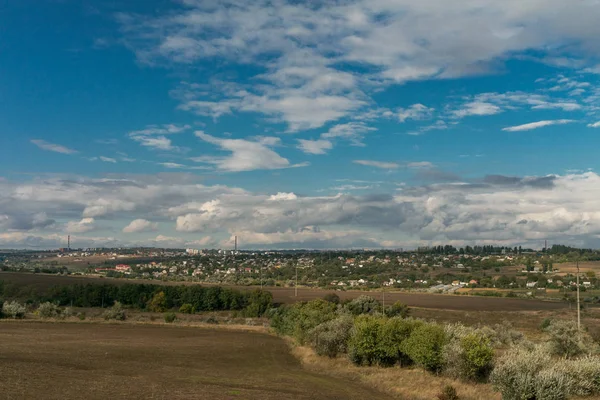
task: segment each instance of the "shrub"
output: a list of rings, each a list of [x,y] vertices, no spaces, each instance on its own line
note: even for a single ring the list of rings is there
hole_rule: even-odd
[[[271,325],[278,334],[291,336],[300,344],[304,344],[308,338],[309,332],[317,326],[333,319],[337,317],[335,311],[336,305],[328,302],[322,299],[317,299],[312,301],[304,303],[297,303],[288,307],[282,307],[276,312],[271,321]]]
[[[340,304],[340,297],[335,293],[327,293],[323,298],[324,300],[337,305],[338,304]]]
[[[549,365],[551,359],[550,355],[545,349],[540,346],[534,347],[530,349],[523,346],[519,346],[511,349],[505,353],[498,359],[497,364],[490,376],[490,380],[496,389],[501,392],[503,399],[507,400],[520,399],[536,399],[536,383],[537,377],[540,371]]]
[[[179,308],[179,312],[182,313],[189,314],[193,314],[195,313],[195,309],[193,305],[189,303],[185,303]]]
[[[550,336],[550,342],[551,350],[553,354],[570,358],[583,354],[589,354],[593,352],[595,346],[590,336],[585,331],[579,332],[577,326],[577,325],[574,321],[564,320],[555,320],[550,323],[546,330],[546,331]]]
[[[9,302],[3,302],[2,313],[6,318],[21,319],[25,317],[26,307],[22,305],[16,301]]]
[[[355,320],[348,346],[348,352],[350,360],[357,365],[372,365],[378,363],[381,359],[381,355],[380,351],[381,347],[379,343],[380,339],[380,331],[384,322],[382,318],[368,315],[362,315]]]
[[[411,359],[406,354],[403,350],[402,346],[405,340],[409,338],[411,334],[415,329],[423,324],[420,320],[404,319],[395,317],[385,320],[380,328],[378,343],[379,349],[379,364],[384,365],[392,365],[399,362],[402,365],[407,365],[411,363]]]
[[[454,387],[450,385],[446,385],[442,390],[440,394],[437,395],[437,399],[440,400],[458,400],[460,399],[455,388]]]
[[[126,313],[122,306],[120,302],[116,301],[112,307],[106,310],[103,314],[104,319],[107,320],[116,320],[123,321],[127,319]]]
[[[78,314],[76,315],[78,319],[82,321],[86,319],[86,313],[84,312],[78,312],[80,313],[76,313]]]
[[[167,309],[167,299],[165,294],[163,291],[159,291],[161,292],[156,293],[148,303],[147,306],[150,311],[155,312],[165,312]]]
[[[248,299],[248,304],[244,311],[245,316],[255,318],[263,316],[272,306],[272,296],[271,292],[258,289],[251,292]]]
[[[490,339],[480,333],[474,332],[463,337],[460,342],[462,353],[462,365],[463,373],[461,377],[463,378],[481,381],[487,379],[492,369],[494,352]]]
[[[440,325],[434,324],[426,324],[420,326],[413,330],[409,338],[402,343],[402,351],[416,364],[432,372],[439,372],[443,366],[443,357],[442,352],[446,340],[444,330]]]
[[[540,325],[540,329],[542,330],[546,330],[551,324],[552,323],[552,319],[548,318],[545,318]]]
[[[492,341],[498,344],[509,345],[515,345],[521,343],[524,339],[524,335],[519,331],[513,329],[512,325],[509,322],[505,321],[501,324],[495,324],[491,329],[492,334],[490,337]]]
[[[173,323],[177,318],[176,314],[173,312],[168,312],[164,314],[164,321],[167,323]]]
[[[571,360],[565,360],[555,364],[553,368],[562,375],[569,378],[570,385],[568,390],[569,394],[582,397],[600,395],[600,359],[597,357],[587,356],[582,358]]]
[[[408,306],[399,301],[397,301],[390,307],[385,310],[385,315],[389,317],[395,317],[406,318],[409,316],[410,310]]]
[[[343,354],[347,352],[348,344],[354,321],[350,316],[342,316],[333,320],[322,323],[310,331],[309,338],[311,344],[317,353],[322,356],[327,356],[331,358],[337,357],[339,354]]]
[[[354,299],[345,305],[345,307],[352,315],[371,314],[381,310],[381,305],[377,300],[370,296],[362,295],[355,299]]]
[[[568,397],[568,391],[571,385],[569,377],[554,369],[542,370],[536,377],[535,382],[535,399],[552,400],[566,400]]]
[[[42,318],[58,318],[62,316],[62,312],[60,308],[56,304],[48,302],[47,302],[40,304],[37,310],[37,314]]]

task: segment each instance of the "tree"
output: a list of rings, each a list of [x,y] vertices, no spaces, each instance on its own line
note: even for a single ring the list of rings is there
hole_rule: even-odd
[[[385,315],[389,317],[395,317],[406,318],[410,315],[410,310],[408,306],[399,301],[396,301],[393,305],[385,310]]]
[[[148,309],[153,312],[165,312],[167,309],[167,299],[165,294],[163,291],[159,291],[161,292],[156,293],[149,302],[148,305]]]

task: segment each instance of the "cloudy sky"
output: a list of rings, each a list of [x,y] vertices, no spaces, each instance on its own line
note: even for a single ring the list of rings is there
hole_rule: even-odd
[[[306,2],[279,0],[159,0],[137,1],[22,0],[9,2],[2,7],[0,82],[0,248],[51,248],[65,245],[69,233],[75,247],[147,245],[165,247],[230,247],[235,234],[243,248],[290,248],[409,247],[434,244],[498,244],[542,246],[544,242],[600,247],[600,23],[600,0],[321,0]]]

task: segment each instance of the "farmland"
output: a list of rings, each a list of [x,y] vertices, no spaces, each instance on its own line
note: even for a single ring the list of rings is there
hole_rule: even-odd
[[[396,301],[400,301],[412,307],[454,310],[475,311],[520,311],[557,310],[569,308],[568,303],[512,298],[476,297],[449,295],[439,295],[419,293],[393,292],[387,291],[385,295],[385,301],[390,304]],[[8,273],[0,273],[0,280],[29,286],[33,289],[38,290],[61,284],[104,283],[117,284],[137,282],[144,283],[152,283],[153,281],[142,280],[138,281],[133,280],[102,278],[61,276],[55,275]],[[295,296],[295,288],[270,287],[266,289],[272,292],[274,303],[292,303],[298,301],[306,301],[321,298],[330,291],[312,288],[298,288],[298,296]],[[336,292],[342,300],[355,298],[367,292],[349,290]],[[379,300],[383,300],[383,291],[371,291],[367,293]],[[239,287],[223,285],[225,287],[234,287],[241,290],[253,289],[253,287]],[[184,284],[176,282],[160,282],[155,283],[168,284]]]
[[[298,360],[291,355],[288,346],[282,339],[259,332],[208,328],[156,325],[129,324],[10,322],[0,323],[0,399],[40,398],[49,399],[96,399],[117,398],[140,399],[317,399],[389,399],[385,396],[344,378],[326,377],[303,369]]]

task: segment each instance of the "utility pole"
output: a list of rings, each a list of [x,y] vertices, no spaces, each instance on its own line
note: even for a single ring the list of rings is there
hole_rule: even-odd
[[[580,313],[580,288],[579,283],[580,285],[579,279],[579,275],[580,271],[579,266],[579,260],[578,258],[576,262],[577,272],[576,282],[577,284],[577,323],[579,339],[581,339],[581,332]]]
[[[383,293],[382,298],[383,296],[382,302],[382,307],[384,317],[385,315],[385,283],[382,287]]]
[[[260,282],[261,292],[263,288],[262,271],[262,265],[259,270],[259,276]]]
[[[295,283],[295,297],[297,297],[298,293],[298,267],[296,264],[296,268]]]

